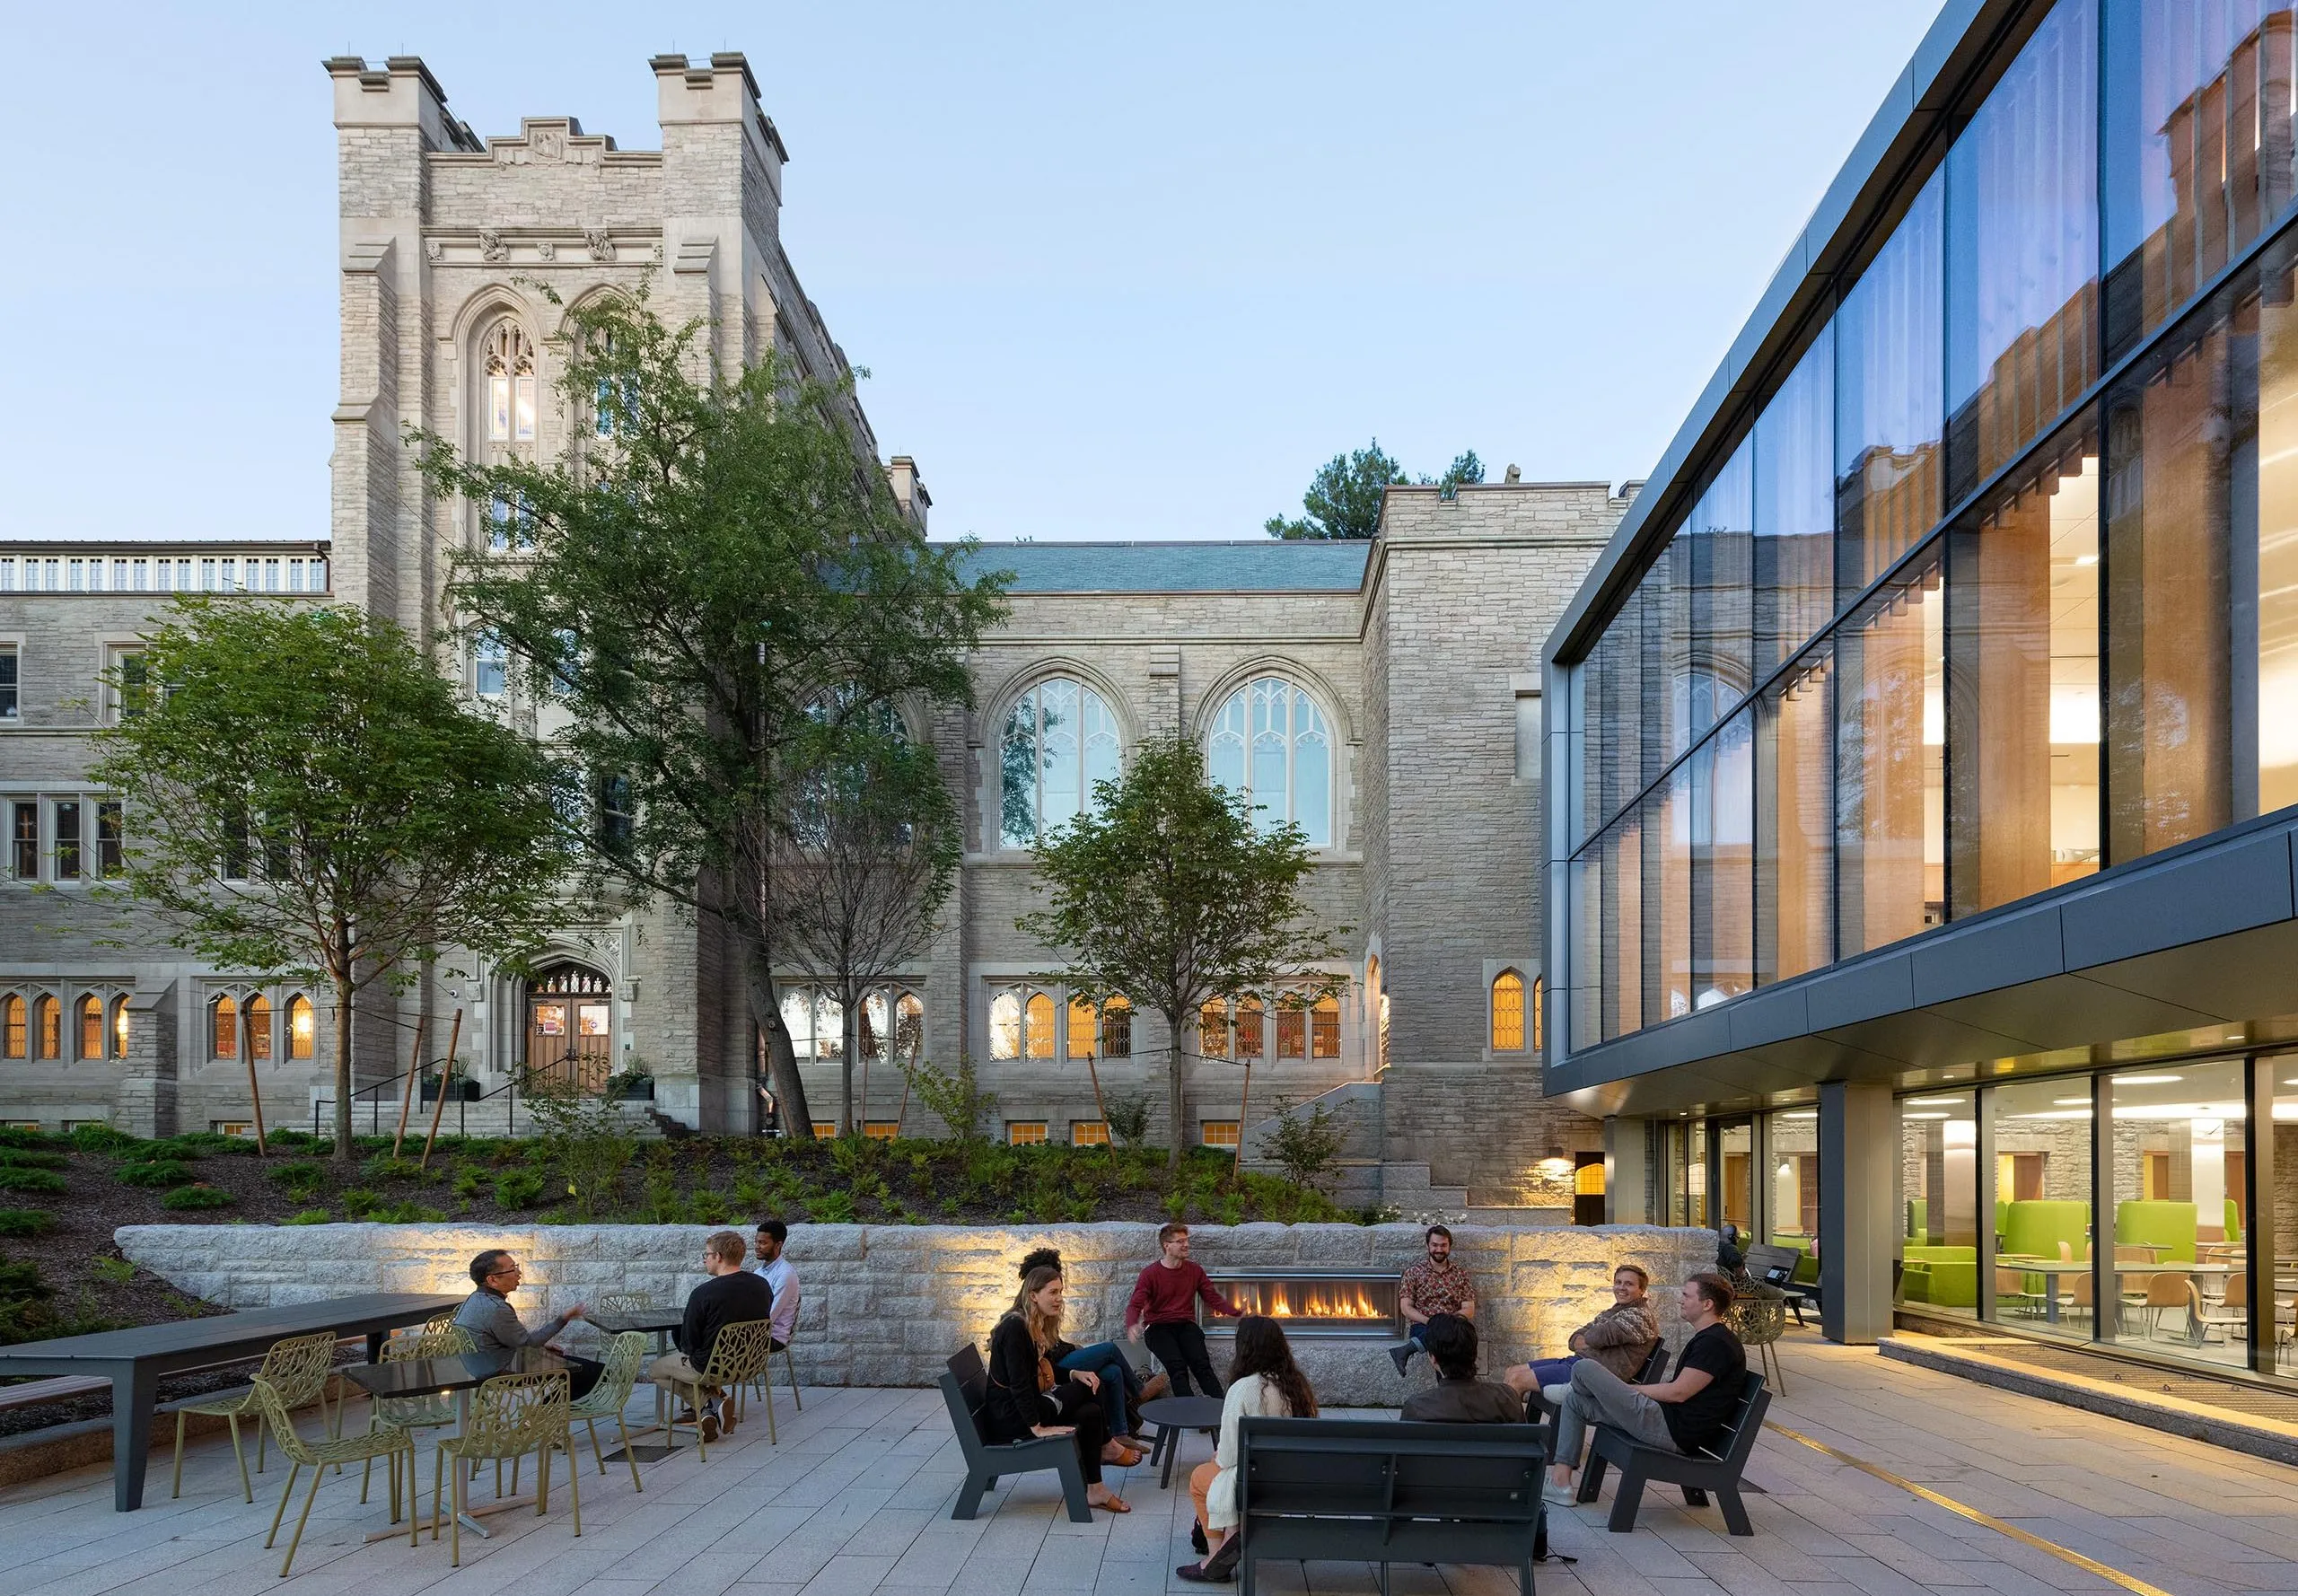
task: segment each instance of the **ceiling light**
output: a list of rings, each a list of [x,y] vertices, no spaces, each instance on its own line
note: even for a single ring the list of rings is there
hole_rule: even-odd
[[[2175,1083],[2184,1080],[2181,1074],[2127,1074],[2112,1077],[2117,1085],[2149,1085]]]
[[[2055,1105],[2062,1107],[2083,1106],[2090,1106],[2091,1099],[2079,1097],[2077,1098],[2064,1098],[2053,1100]]]
[[[1907,1113],[1902,1116],[1904,1119],[1925,1121],[1945,1120],[1950,1117],[1943,1112],[1923,1112],[1919,1113]]]
[[[1969,1101],[1968,1094],[1952,1096],[1910,1098],[1905,1100],[1908,1104],[1921,1106],[1952,1106],[1962,1104]]]
[[[2086,567],[2097,565],[2099,557],[2094,553],[2079,555],[2074,561],[2075,566],[2079,567]]]

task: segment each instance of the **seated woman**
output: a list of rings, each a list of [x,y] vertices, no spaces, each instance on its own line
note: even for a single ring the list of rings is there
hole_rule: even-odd
[[[1105,1417],[1112,1437],[1137,1453],[1143,1450],[1130,1440],[1134,1424],[1133,1411],[1141,1403],[1163,1395],[1171,1383],[1162,1370],[1145,1381],[1117,1344],[1104,1340],[1079,1347],[1065,1343],[1066,1352],[1051,1355],[1056,1372],[1090,1372],[1097,1378]],[[1024,1280],[1034,1268],[1044,1267],[1060,1272],[1064,1265],[1057,1249],[1040,1248],[1029,1252],[1021,1261],[1020,1273]],[[1113,1392],[1122,1399],[1111,1400]]]
[[[1662,1333],[1647,1297],[1648,1274],[1636,1264],[1623,1264],[1614,1271],[1612,1282],[1613,1304],[1572,1335],[1567,1343],[1572,1356],[1538,1360],[1506,1370],[1503,1378],[1511,1388],[1520,1392],[1539,1393],[1550,1386],[1568,1386],[1572,1367],[1583,1356],[1593,1359],[1626,1382],[1634,1381]]]
[[[1063,1281],[1058,1272],[1042,1265],[1026,1276],[1013,1308],[1000,1319],[990,1337],[987,1390],[982,1415],[984,1439],[996,1445],[1038,1436],[1073,1436],[1092,1505],[1127,1513],[1130,1506],[1101,1483],[1102,1463],[1137,1460],[1139,1455],[1110,1443],[1096,1390],[1099,1381],[1090,1372],[1057,1380],[1049,1356],[1057,1345],[1063,1306]]]
[[[1238,1523],[1239,1426],[1245,1416],[1314,1417],[1318,1410],[1311,1386],[1294,1361],[1284,1331],[1272,1318],[1250,1314],[1240,1319],[1214,1460],[1193,1469],[1188,1482],[1206,1555],[1201,1562],[1179,1567],[1176,1574],[1187,1581],[1224,1583],[1234,1577],[1232,1563],[1226,1570],[1215,1566],[1215,1556]]]

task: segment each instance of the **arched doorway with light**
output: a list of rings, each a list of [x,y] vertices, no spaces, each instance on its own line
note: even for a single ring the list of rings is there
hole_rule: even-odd
[[[530,1073],[567,1082],[583,1091],[601,1092],[613,1072],[613,993],[609,977],[589,967],[567,961],[545,967],[527,983],[524,1062]]]

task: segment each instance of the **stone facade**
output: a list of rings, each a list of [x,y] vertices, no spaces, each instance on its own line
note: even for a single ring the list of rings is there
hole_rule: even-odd
[[[1070,1043],[1066,993],[1038,978],[1056,961],[1014,926],[1038,893],[1029,852],[1001,837],[1004,729],[1017,700],[1058,678],[1101,700],[1117,750],[1177,731],[1206,738],[1234,694],[1280,681],[1321,719],[1329,833],[1317,850],[1311,899],[1341,941],[1339,1012],[1311,1047],[1285,1048],[1269,1016],[1251,1078],[1188,1025],[1185,1124],[1164,1126],[1166,1035],[1154,1016],[1136,1015],[1127,1052],[1097,1061],[1101,1092],[1146,1093],[1159,1139],[1249,1138],[1271,1108],[1386,1076],[1351,1156],[1429,1164],[1428,1179],[1502,1201],[1557,1200],[1530,1169],[1536,1159],[1598,1145],[1593,1124],[1539,1102],[1534,1000],[1541,990],[1538,774],[1523,755],[1537,741],[1539,643],[1628,503],[1601,483],[1502,484],[1392,488],[1371,544],[985,544],[976,558],[1013,575],[1010,616],[970,660],[976,705],[917,724],[963,802],[966,854],[932,951],[888,987],[922,1005],[919,1054],[944,1065],[974,1059],[1015,1136],[1066,1140],[1100,1126],[1094,1079]],[[778,223],[788,154],[740,55],[655,57],[661,148],[629,150],[566,118],[527,118],[515,136],[481,139],[448,112],[444,92],[417,58],[329,60],[339,164],[341,384],[333,452],[326,597],[391,617],[429,643],[474,695],[479,680],[447,605],[451,555],[489,536],[483,508],[428,495],[403,441],[424,427],[476,456],[551,456],[582,424],[557,399],[567,307],[595,293],[646,285],[666,318],[703,317],[724,364],[777,355],[813,376],[840,376],[847,365],[783,251]],[[50,1122],[105,1117],[145,1132],[245,1121],[245,1065],[217,1057],[203,1026],[217,978],[135,941],[115,952],[72,894],[25,895],[0,879],[0,992],[125,995],[152,1022],[129,1025],[129,1057],[0,1062],[0,1115]],[[664,1118],[700,1129],[745,1131],[759,1121],[752,1026],[725,948],[676,914],[641,912],[562,930],[544,954],[601,988],[603,1059],[651,1067]],[[52,798],[76,781],[107,647],[131,640],[163,600],[158,591],[31,592],[0,579],[0,647],[18,646],[25,713],[0,730],[0,787]],[[485,1089],[508,1083],[532,1040],[525,984],[483,969],[437,976],[362,1017],[355,1037],[360,1081],[387,1089],[422,1022],[435,1057],[460,1011],[460,1054]],[[913,1134],[939,1128],[884,1062],[871,1070],[856,1118]],[[274,1119],[303,1120],[323,1076],[276,1048],[265,1089]],[[1504,973],[1522,983],[1529,1008],[1521,1047],[1495,1048],[1491,995]],[[1022,1006],[1042,990],[1057,1018],[1036,1046],[995,1022],[999,995]],[[845,1083],[838,1059],[802,1063],[817,1120],[836,1119]],[[896,495],[922,526],[930,503],[913,460],[886,462]]]
[[[1155,1255],[1154,1225],[1107,1223],[1039,1230],[930,1226],[797,1225],[786,1250],[801,1278],[801,1314],[793,1348],[805,1383],[926,1387],[965,1341],[982,1343],[1017,1291],[1016,1262],[1027,1250],[1050,1244],[1063,1254],[1071,1339],[1116,1338],[1137,1271]],[[432,1226],[343,1224],[317,1226],[127,1226],[115,1233],[123,1254],[181,1289],[231,1308],[250,1309],[362,1291],[468,1291],[468,1260],[482,1249],[503,1246],[520,1257],[526,1276],[515,1302],[531,1322],[614,1291],[678,1302],[703,1278],[696,1266],[708,1226],[559,1226],[499,1232]],[[1663,1331],[1680,1340],[1673,1284],[1715,1263],[1712,1231],[1621,1226],[1509,1230],[1457,1226],[1454,1255],[1477,1279],[1484,1368],[1563,1353],[1567,1336],[1608,1303],[1612,1268],[1631,1261],[1648,1269]],[[1196,1226],[1192,1256],[1209,1270],[1300,1267],[1395,1276],[1424,1253],[1417,1225]],[[1431,1378],[1419,1359],[1410,1386],[1399,1382],[1381,1338],[1343,1341],[1297,1337],[1294,1350],[1324,1402],[1390,1405]],[[568,1331],[570,1349],[596,1334],[583,1326]],[[1216,1334],[1214,1362],[1224,1366],[1228,1351]]]

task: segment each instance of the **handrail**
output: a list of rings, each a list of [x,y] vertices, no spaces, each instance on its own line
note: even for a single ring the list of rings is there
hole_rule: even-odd
[[[456,1136],[467,1135],[468,1109],[473,1101],[483,1103],[501,1098],[505,1100],[505,1136],[515,1136],[521,1092],[531,1098],[535,1082],[573,1081],[579,1065],[597,1063],[583,1055],[568,1054],[552,1064],[536,1066],[522,1064],[514,1067],[505,1082],[473,1099],[461,1095],[453,1100],[456,1120]],[[355,1089],[351,1096],[355,1135],[357,1103],[364,1098],[370,1106],[370,1136],[381,1136],[380,1122],[387,1105],[395,1115],[402,1084],[409,1073],[418,1074],[425,1083],[442,1073],[437,1066],[452,1062],[448,1081],[469,1079],[461,1059],[425,1061],[415,1072],[400,1072],[384,1081]],[[312,1136],[322,1135],[322,1108],[332,1109],[333,1097],[314,1095],[312,1101]]]
[[[459,1057],[452,1060],[435,1058],[423,1061],[414,1070],[399,1072],[382,1081],[355,1088],[350,1096],[355,1135],[357,1105],[363,1099],[369,1103],[371,1123],[368,1136],[381,1136],[380,1120],[387,1107],[395,1114],[409,1074],[419,1076],[419,1083],[441,1076],[452,1080],[467,1079],[467,1067]],[[329,1118],[335,1101],[332,1096],[314,1093],[312,1099],[312,1136],[322,1136],[322,1118]]]

